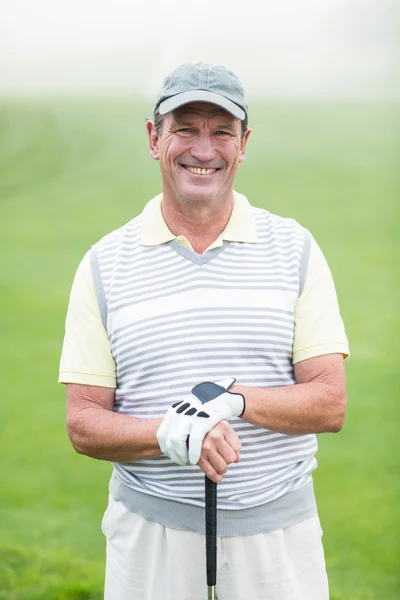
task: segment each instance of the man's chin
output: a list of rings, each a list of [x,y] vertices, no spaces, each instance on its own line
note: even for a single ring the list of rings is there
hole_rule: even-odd
[[[211,202],[218,197],[218,190],[208,188],[207,186],[202,187],[200,186],[192,186],[188,189],[182,190],[182,195],[187,201],[198,202]]]

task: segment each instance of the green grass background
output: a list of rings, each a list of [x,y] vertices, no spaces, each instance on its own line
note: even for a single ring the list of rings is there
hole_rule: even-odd
[[[152,107],[125,100],[48,100],[0,102],[0,354],[2,398],[0,403],[1,459],[0,530],[0,600],[93,600],[102,598],[104,543],[99,525],[106,502],[110,465],[74,454],[65,432],[64,388],[56,382],[69,291],[77,263],[93,242],[138,214],[146,201],[161,190],[158,166],[148,154],[143,120]],[[315,486],[321,516],[332,600],[394,600],[400,597],[399,562],[399,398],[399,286],[396,268],[399,246],[399,207],[395,197],[400,113],[395,105],[309,103],[305,102],[256,105],[251,112],[252,133],[246,160],[237,176],[236,189],[246,194],[252,203],[282,215],[294,217],[311,230],[323,249],[333,272],[353,355],[347,362],[348,386],[348,414],[342,433],[319,435],[319,468],[315,473]]]

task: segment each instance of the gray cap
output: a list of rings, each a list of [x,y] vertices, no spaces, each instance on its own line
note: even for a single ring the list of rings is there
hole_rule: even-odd
[[[156,101],[155,107],[163,115],[191,102],[205,102],[217,105],[224,109],[240,120],[247,118],[248,107],[244,97],[244,91],[239,80],[233,72],[221,65],[202,63],[191,64],[187,63],[179,67],[165,79]]]

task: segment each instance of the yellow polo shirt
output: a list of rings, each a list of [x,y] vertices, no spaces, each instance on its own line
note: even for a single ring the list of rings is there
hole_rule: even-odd
[[[66,321],[65,335],[60,366],[59,381],[63,383],[75,383],[116,388],[116,368],[106,330],[102,322],[93,280],[89,253],[87,253],[78,267],[71,291]],[[333,279],[323,253],[312,238],[308,266],[304,286],[295,308],[295,325],[293,349],[293,363],[324,354],[341,353],[346,357],[349,353],[348,343],[340,313]],[[235,192],[233,209],[228,223],[225,229],[206,251],[219,247],[226,241],[257,243],[257,232],[253,211],[245,196]],[[162,194],[150,201],[143,209],[141,223],[141,243],[146,246],[158,245],[176,239],[186,247],[192,249],[190,242],[183,236],[174,236],[166,226],[161,209]]]

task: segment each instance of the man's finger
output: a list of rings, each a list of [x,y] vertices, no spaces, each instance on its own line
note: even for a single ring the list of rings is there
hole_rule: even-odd
[[[193,465],[197,464],[200,458],[201,453],[202,449],[203,437],[194,437],[190,436],[188,446],[188,454],[189,464]]]
[[[221,474],[217,473],[217,472],[214,468],[204,457],[200,457],[198,464],[198,465],[207,477],[216,483],[218,483],[222,481],[223,477]]]
[[[187,452],[178,447],[175,443],[168,439],[166,445],[166,452],[170,459],[175,463],[183,466],[188,464]],[[186,441],[185,444],[186,447]]]
[[[240,452],[242,445],[240,440],[236,432],[232,427],[227,424],[227,426],[225,434],[225,439],[227,442],[232,448],[232,449],[238,453]]]
[[[206,454],[203,450],[202,455],[205,459],[215,470],[219,475],[225,475],[228,469],[228,464],[220,453],[215,449],[214,449]]]
[[[199,417],[192,423],[190,432],[189,443],[189,450],[188,455],[190,464],[194,465],[197,464],[200,456],[202,445],[205,436],[220,420],[219,414],[214,414],[207,418]]]
[[[167,440],[166,445],[168,454],[171,459],[178,464],[185,465],[189,463],[188,452],[188,447],[187,442],[191,427],[189,419],[188,421],[183,420],[179,424],[170,434]]]
[[[222,457],[222,458],[227,465],[232,463],[237,462],[238,453],[227,443],[225,439],[217,440],[214,445],[211,440],[207,439],[207,435],[203,442],[202,449],[202,453],[208,456],[213,456],[217,454]]]
[[[203,446],[207,446],[209,442],[213,445],[217,444],[218,446],[221,445],[221,447],[227,445],[232,448],[232,450],[238,454],[241,449],[241,442],[235,430],[231,427],[227,421],[224,420],[219,423],[211,430],[207,434],[204,439]]]

